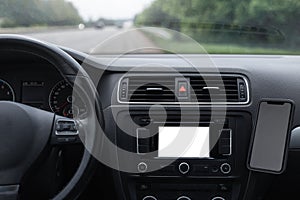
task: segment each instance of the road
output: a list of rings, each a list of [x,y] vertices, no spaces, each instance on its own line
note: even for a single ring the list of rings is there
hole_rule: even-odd
[[[34,33],[24,34],[29,36],[52,43],[56,44],[77,50],[88,53],[113,53],[117,52],[126,53],[136,49],[147,48],[149,49],[142,52],[154,51],[148,48],[155,47],[155,46],[144,34],[139,31],[130,31],[130,29],[119,29],[112,27],[106,27],[108,28],[100,29],[89,28],[82,30],[76,29],[55,31],[53,30],[48,32]]]

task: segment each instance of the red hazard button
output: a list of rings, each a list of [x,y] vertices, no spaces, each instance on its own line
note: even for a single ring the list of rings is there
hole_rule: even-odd
[[[179,88],[179,92],[187,92],[186,86],[185,88],[183,85]]]
[[[187,82],[178,82],[178,96],[181,97],[187,97],[188,95]]]

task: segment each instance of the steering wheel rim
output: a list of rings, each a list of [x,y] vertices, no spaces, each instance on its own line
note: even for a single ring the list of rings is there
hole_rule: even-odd
[[[89,76],[79,63],[74,60],[71,56],[59,48],[53,45],[30,38],[24,36],[16,35],[0,35],[0,51],[16,51],[29,53],[40,57],[46,60],[52,64],[67,81],[72,82],[70,77],[74,77],[78,74],[86,80],[87,84],[85,85],[85,89],[91,90],[89,92],[95,93],[97,97],[97,91],[94,86]],[[85,149],[82,159],[79,166],[77,170],[71,179],[67,184],[52,200],[70,199],[74,199],[78,197],[88,182],[95,168],[95,163],[97,162],[89,152]],[[97,98],[95,103],[94,104],[98,122],[103,127],[104,123],[103,118],[103,114],[101,109],[101,105]],[[94,140],[96,145],[96,140]]]

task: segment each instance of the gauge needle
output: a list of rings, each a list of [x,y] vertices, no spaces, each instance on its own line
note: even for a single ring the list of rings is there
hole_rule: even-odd
[[[67,105],[69,103],[67,102],[64,103],[58,108],[61,109]]]

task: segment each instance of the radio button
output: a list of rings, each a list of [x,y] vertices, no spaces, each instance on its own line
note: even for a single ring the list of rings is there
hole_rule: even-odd
[[[182,162],[179,166],[178,168],[180,173],[183,174],[187,174],[189,172],[190,168],[189,164],[185,162]]]
[[[231,172],[231,168],[230,164],[226,163],[223,163],[220,167],[220,171],[224,174],[229,174]]]
[[[139,163],[137,167],[139,172],[142,173],[146,172],[147,170],[147,164],[143,162],[142,162],[140,163]]]

